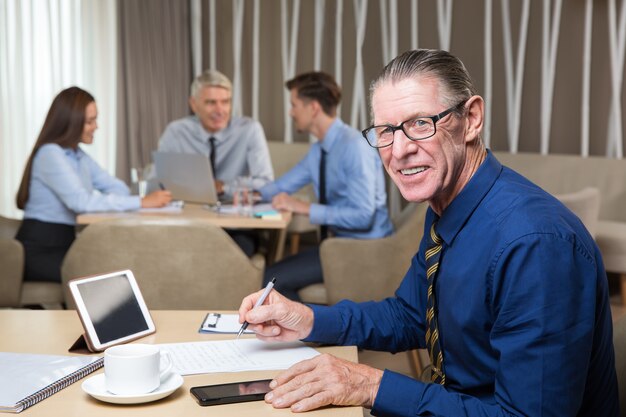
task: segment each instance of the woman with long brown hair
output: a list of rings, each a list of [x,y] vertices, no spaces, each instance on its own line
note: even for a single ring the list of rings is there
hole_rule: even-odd
[[[25,251],[25,280],[61,282],[60,269],[63,258],[75,237],[76,214],[99,211],[125,211],[136,210],[142,207],[162,207],[171,201],[171,194],[167,191],[157,191],[144,197],[132,196],[125,183],[109,174],[81,149],[80,143],[91,144],[97,127],[97,107],[92,95],[77,87],[70,87],[60,92],[53,101],[41,131],[26,165],[19,190],[16,197],[17,207],[24,210],[24,220],[15,238],[23,243]]]

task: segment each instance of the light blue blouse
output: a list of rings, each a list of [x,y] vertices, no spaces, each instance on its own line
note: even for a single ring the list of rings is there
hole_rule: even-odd
[[[79,148],[75,150],[67,148],[63,148],[56,144],[45,144],[38,150],[33,160],[30,183],[29,196],[24,212],[24,219],[34,219],[47,222],[74,225],[76,221],[76,215],[87,212],[110,211],[123,211],[136,210],[141,207],[141,200],[139,196],[131,196],[128,188],[124,182],[110,175],[95,162],[92,158]]]

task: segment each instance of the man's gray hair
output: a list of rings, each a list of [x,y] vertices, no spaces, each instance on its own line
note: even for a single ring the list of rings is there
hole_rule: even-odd
[[[469,74],[461,60],[448,52],[443,50],[419,49],[405,52],[392,60],[370,84],[370,103],[377,88],[388,82],[396,83],[408,78],[421,77],[432,77],[438,80],[441,86],[440,93],[447,106],[452,106],[477,94],[477,90]],[[457,113],[463,110],[457,108]]]
[[[191,96],[196,97],[202,88],[211,86],[224,88],[232,93],[232,84],[228,77],[227,77],[222,73],[216,70],[206,70],[195,78],[191,85]]]

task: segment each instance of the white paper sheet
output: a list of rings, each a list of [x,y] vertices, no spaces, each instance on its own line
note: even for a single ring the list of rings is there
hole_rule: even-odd
[[[184,201],[180,200],[174,200],[167,205],[162,207],[152,208],[143,208],[139,209],[139,212],[144,213],[181,213],[183,209],[184,205]]]
[[[217,372],[236,372],[256,370],[277,370],[286,369],[297,362],[317,356],[319,352],[301,342],[277,343],[269,343],[254,339],[229,340],[164,344],[158,345],[161,349],[169,351],[172,358],[174,371],[182,375],[186,375]]]
[[[231,204],[222,204],[219,209],[219,213],[224,214],[239,214],[240,207]],[[273,210],[271,203],[258,203],[253,205],[252,213],[253,215],[257,213],[267,212]]]

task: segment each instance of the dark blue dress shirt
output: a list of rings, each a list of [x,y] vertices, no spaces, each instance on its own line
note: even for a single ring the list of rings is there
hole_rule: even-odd
[[[612,326],[606,275],[598,248],[578,218],[553,197],[515,172],[502,166],[490,152],[470,181],[438,219],[437,230],[444,242],[436,284],[438,326],[446,376],[446,386],[425,383],[385,370],[372,411],[373,415],[396,416],[568,416],[611,417],[619,415],[612,335]],[[313,306],[315,317],[314,327],[308,341],[357,345],[365,348],[395,352],[425,346],[426,281],[424,254],[426,244],[424,240],[395,296],[380,302],[356,303],[343,301],[332,307]],[[429,209],[425,221],[425,231],[429,229],[437,215]]]

